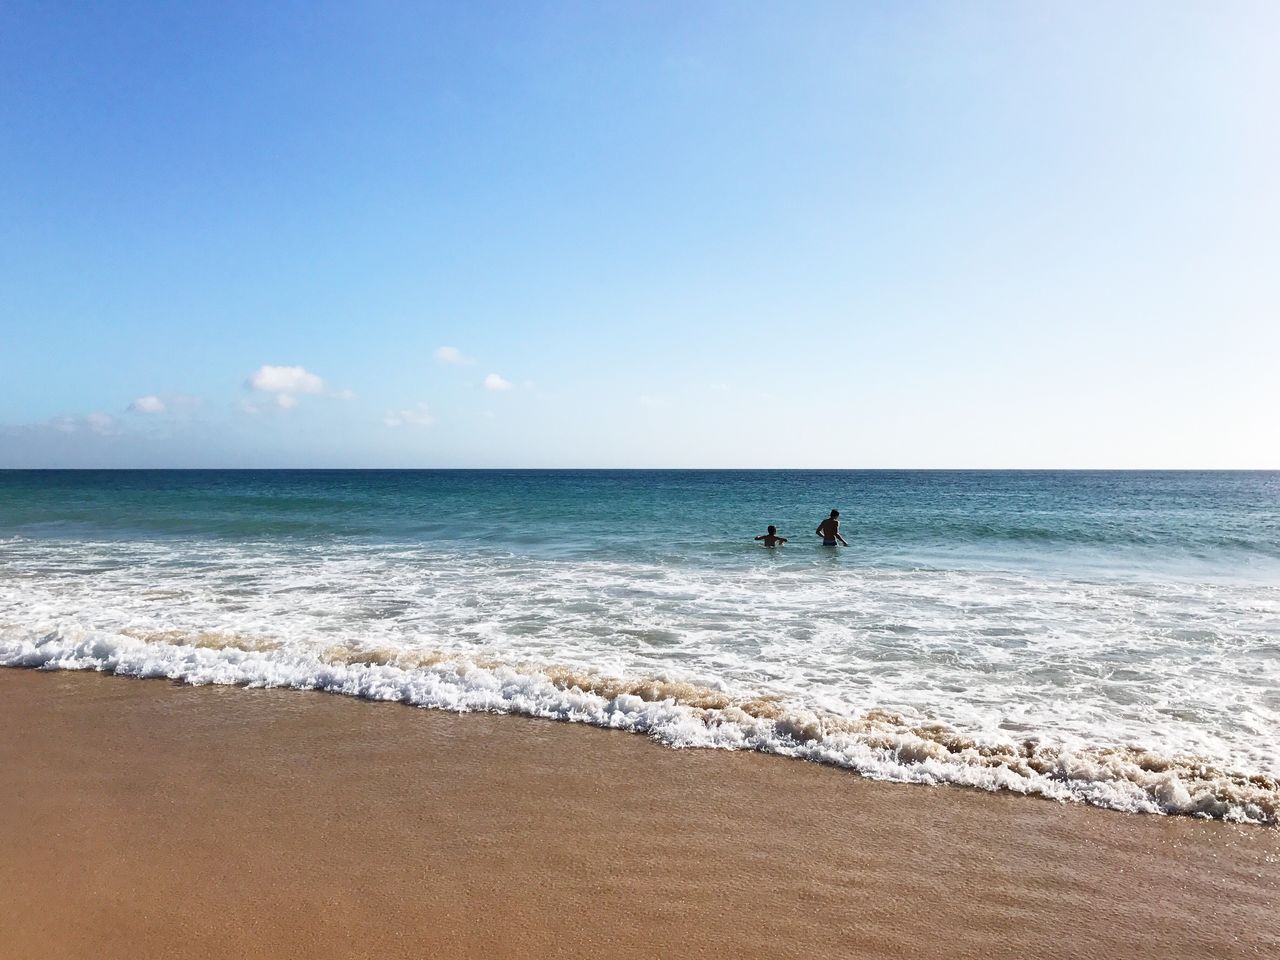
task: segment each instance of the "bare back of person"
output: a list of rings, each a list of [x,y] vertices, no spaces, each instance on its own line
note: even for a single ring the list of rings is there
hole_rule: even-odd
[[[775,547],[786,543],[788,539],[777,535],[776,527],[770,524],[765,535],[757,536],[753,540],[763,543],[766,547]]]
[[[822,537],[824,546],[848,545],[839,532],[838,510],[832,510],[829,517],[820,522],[814,533]]]

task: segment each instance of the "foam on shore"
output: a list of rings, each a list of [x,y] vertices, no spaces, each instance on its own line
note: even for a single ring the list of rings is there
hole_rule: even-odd
[[[1134,746],[1059,744],[1048,734],[1001,739],[964,734],[943,722],[918,722],[888,710],[870,708],[853,717],[800,707],[776,697],[745,697],[686,683],[648,677],[615,677],[571,667],[523,664],[454,653],[347,648],[298,648],[223,634],[135,634],[61,625],[36,633],[12,625],[0,628],[0,666],[93,671],[140,678],[165,678],[186,683],[313,690],[459,712],[478,711],[519,714],[642,733],[667,746],[752,750],[843,767],[873,779],[926,784],[952,784],[1084,803],[1125,812],[1190,815],[1254,824],[1276,824],[1280,813],[1280,783],[1270,776],[1229,771],[1199,758],[1167,756]]]

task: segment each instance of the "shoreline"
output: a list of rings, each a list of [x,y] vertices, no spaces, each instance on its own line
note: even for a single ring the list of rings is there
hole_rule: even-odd
[[[512,715],[459,714],[293,691],[191,686],[80,673],[3,669],[0,683],[0,892],[8,913],[0,959],[71,957],[475,956],[577,956],[592,950],[613,956],[870,957],[1259,957],[1280,952],[1280,829],[1184,818],[1126,814],[1023,796],[872,781],[838,769],[755,753],[666,749],[634,735]]]
[[[87,643],[84,636],[49,634],[34,642],[0,642],[0,666],[82,670],[133,678],[163,678],[186,684],[313,691],[462,713],[507,713],[641,734],[670,747],[745,750],[837,767],[879,781],[949,785],[1074,802],[1116,811],[1208,816],[1229,822],[1274,826],[1280,813],[1280,797],[1274,777],[1243,772],[1204,757],[1130,745],[1093,744],[1069,751],[1031,735],[1021,741],[985,742],[945,724],[904,717],[895,710],[871,709],[854,718],[782,706],[767,695],[743,696],[679,681],[629,679],[572,667],[534,666],[440,650],[333,649],[277,659],[278,642],[216,631],[193,633],[127,631]]]

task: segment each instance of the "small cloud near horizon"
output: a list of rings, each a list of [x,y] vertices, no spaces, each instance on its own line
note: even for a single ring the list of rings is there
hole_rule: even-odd
[[[289,410],[298,406],[299,396],[323,394],[341,400],[350,400],[356,396],[351,389],[331,390],[322,378],[300,366],[285,366],[263,365],[246,379],[245,386],[250,390],[268,395],[279,409]],[[264,408],[259,404],[244,400],[241,404],[242,411],[249,413],[260,413]]]
[[[59,416],[51,419],[44,425],[57,432],[67,434],[80,433],[85,431],[104,436],[112,435],[118,432],[115,419],[110,415],[99,412],[93,412],[80,416]]]
[[[301,366],[284,366],[264,365],[250,375],[246,382],[250,388],[265,393],[294,395],[302,393],[315,394],[324,391],[324,380]]]
[[[484,378],[483,385],[487,390],[494,391],[507,391],[513,389],[513,384],[496,373],[490,373]]]
[[[389,411],[383,421],[387,427],[394,428],[405,426],[429,427],[435,423],[435,417],[429,412],[427,404],[419,403],[415,407],[396,411]]]
[[[126,408],[127,412],[146,414],[164,414],[168,408],[166,403],[159,397],[155,395],[146,395],[133,400]]]
[[[468,365],[474,363],[474,360],[464,355],[460,349],[452,346],[439,346],[434,353],[435,359],[439,362],[447,364],[460,365]]]

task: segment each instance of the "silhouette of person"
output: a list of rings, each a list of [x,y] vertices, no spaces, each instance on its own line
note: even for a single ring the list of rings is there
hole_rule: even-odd
[[[815,533],[823,538],[823,546],[836,546],[837,542],[847,547],[848,543],[844,539],[839,532],[839,511],[833,509],[828,517],[821,522],[816,529]]]
[[[778,536],[776,532],[776,526],[768,525],[766,534],[754,538],[755,541],[762,541],[766,547],[773,547],[788,542],[787,538]]]

